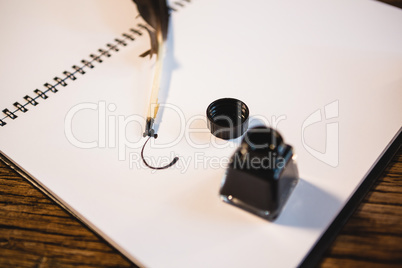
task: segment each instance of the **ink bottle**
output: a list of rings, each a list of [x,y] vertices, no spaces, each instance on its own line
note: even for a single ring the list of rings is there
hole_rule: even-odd
[[[220,194],[221,200],[250,212],[270,221],[275,220],[280,213],[293,190],[299,180],[297,167],[294,157],[293,148],[289,145],[285,144],[280,134],[274,129],[263,126],[250,129],[245,134],[239,147],[232,156],[224,178],[221,185]]]

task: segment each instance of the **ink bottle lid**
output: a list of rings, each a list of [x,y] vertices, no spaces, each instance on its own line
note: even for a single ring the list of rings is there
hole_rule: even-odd
[[[213,101],[208,107],[206,111],[207,119],[207,124],[209,129],[214,136],[227,140],[236,138],[242,135],[248,128],[249,110],[246,104],[238,99],[230,98],[223,98]]]

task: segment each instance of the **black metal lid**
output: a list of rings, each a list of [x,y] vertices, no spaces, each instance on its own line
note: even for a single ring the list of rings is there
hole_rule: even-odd
[[[215,101],[211,103],[208,107],[206,111],[208,121],[207,123],[208,127],[213,135],[220,138],[227,140],[236,138],[240,136],[247,130],[248,126],[249,110],[246,104],[241,101],[237,99],[231,98],[223,98]]]

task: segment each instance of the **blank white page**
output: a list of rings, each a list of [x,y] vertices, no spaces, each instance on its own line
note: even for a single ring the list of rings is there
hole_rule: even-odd
[[[0,150],[71,210],[136,263],[151,267],[218,267],[222,266],[283,267],[297,266],[314,245],[360,184],[400,129],[402,120],[402,30],[402,11],[373,1],[360,0],[348,1],[262,1],[196,0],[179,2],[184,6],[171,3],[176,10],[171,15],[161,100],[166,105],[160,109],[157,120],[159,138],[146,147],[145,153],[151,163],[162,166],[177,155],[181,160],[170,169],[154,171],[145,167],[138,156],[145,139],[143,133],[152,75],[153,59],[137,57],[149,48],[149,39],[144,29],[141,36],[131,33],[137,39],[106,58],[73,81],[67,79],[68,87],[57,86],[58,93],[48,92],[49,97],[24,113],[17,111],[18,119],[3,119],[7,124],[0,128]],[[43,89],[43,85],[81,61],[133,27],[138,28],[137,10],[131,1],[72,1],[68,2],[44,1],[3,1],[0,5],[1,34],[4,38],[0,47],[1,91],[0,107],[12,110],[12,105],[36,88]],[[241,140],[225,141],[214,138],[206,128],[205,110],[212,101],[224,97],[239,98],[250,108],[250,127],[264,122],[278,129],[287,143],[293,146],[297,154],[300,180],[278,219],[271,223],[223,202],[217,197],[227,162]]]

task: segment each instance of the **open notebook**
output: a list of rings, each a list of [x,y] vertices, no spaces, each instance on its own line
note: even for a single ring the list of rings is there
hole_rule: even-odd
[[[0,148],[3,158],[19,167],[35,182],[138,265],[154,267],[246,267],[290,267],[299,265],[313,248],[322,247],[322,241],[333,229],[326,231],[360,186],[364,184],[383,154],[399,142],[402,117],[402,10],[373,1],[365,0],[242,1],[180,0],[171,2],[172,14],[161,100],[164,104],[157,120],[159,138],[146,147],[145,153],[151,163],[162,165],[178,155],[180,160],[174,167],[156,172],[145,167],[139,157],[144,140],[143,134],[154,60],[138,57],[149,48],[149,38],[131,0],[17,1],[0,1],[0,46],[1,106]],[[218,193],[227,160],[239,144],[239,140],[224,142],[213,137],[206,128],[205,111],[210,102],[222,97],[238,98],[250,107],[250,126],[266,123],[278,129],[287,143],[295,147],[301,179],[276,222],[269,222],[220,201]]]

